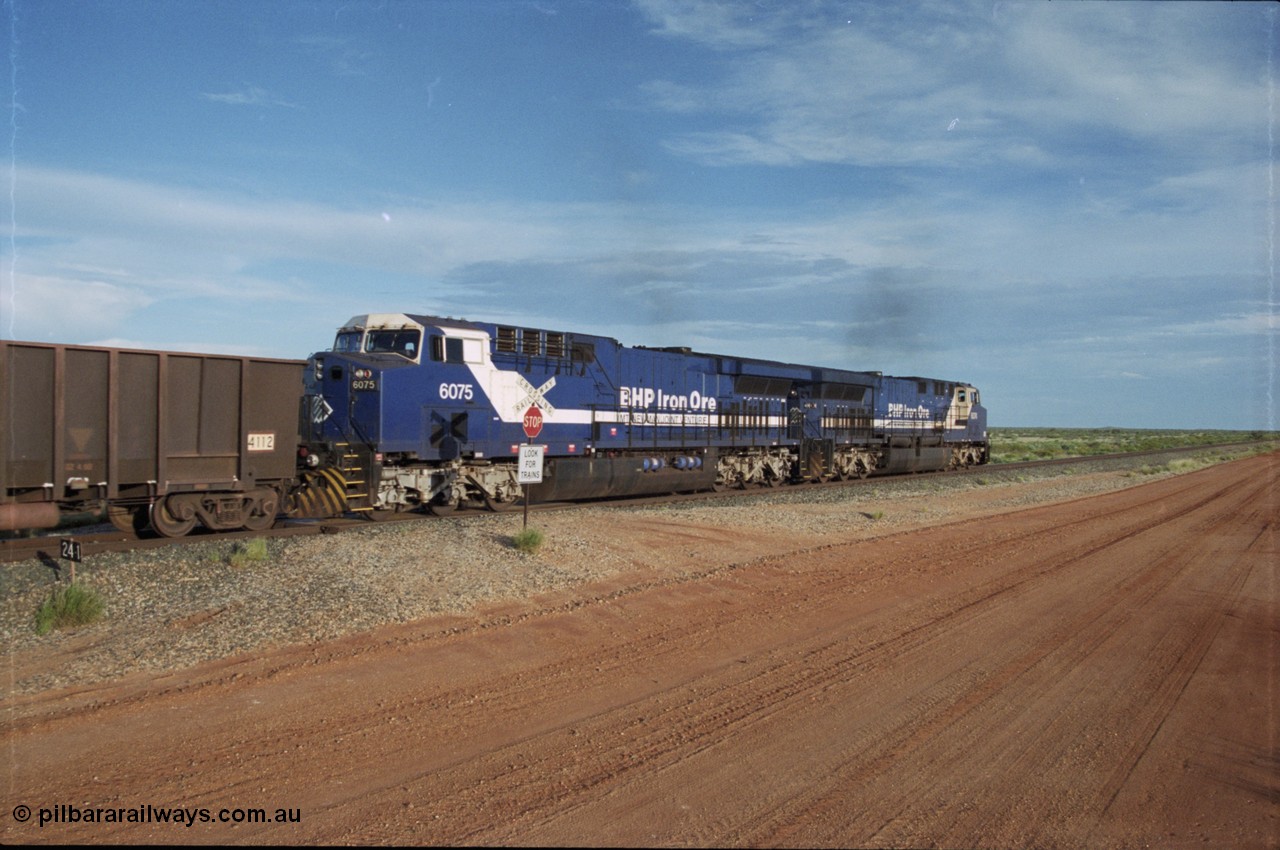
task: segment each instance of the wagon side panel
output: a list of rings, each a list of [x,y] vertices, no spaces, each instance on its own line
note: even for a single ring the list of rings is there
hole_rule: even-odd
[[[57,438],[61,443],[63,462],[62,473],[55,481],[73,492],[105,486],[108,479],[108,409],[111,352],[100,349],[67,348],[62,350],[65,358],[62,400],[63,410],[63,425]]]
[[[159,382],[160,355],[156,353],[120,352],[113,387],[114,406],[113,417],[116,451],[117,473],[111,478],[121,493],[143,491],[159,478],[158,462]]]
[[[0,378],[4,409],[0,414],[5,438],[0,449],[0,470],[3,474],[3,486],[0,490],[0,501],[6,500],[22,491],[51,487],[55,481],[56,350],[52,347],[27,345],[7,342],[0,344]]]
[[[243,388],[241,435],[239,442],[242,477],[249,480],[289,479],[295,474],[300,436],[298,401],[303,382],[304,363],[256,360],[246,362],[246,377]]]

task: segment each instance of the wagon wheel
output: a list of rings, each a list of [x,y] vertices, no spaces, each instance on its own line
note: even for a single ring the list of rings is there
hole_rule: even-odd
[[[151,528],[162,537],[173,538],[185,536],[194,528],[196,521],[194,511],[187,509],[188,516],[182,518],[182,503],[175,502],[171,509],[170,503],[174,501],[171,497],[152,503],[149,514]]]
[[[122,532],[136,535],[146,530],[148,526],[147,508],[143,507],[133,507],[118,505],[108,505],[106,513],[108,521],[117,529]]]
[[[273,527],[279,508],[279,501],[277,495],[271,491],[265,491],[253,498],[249,506],[244,522],[244,528],[254,531],[264,531]]]

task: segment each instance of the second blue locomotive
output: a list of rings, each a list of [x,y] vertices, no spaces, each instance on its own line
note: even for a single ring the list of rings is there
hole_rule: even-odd
[[[890,376],[664,348],[628,347],[609,337],[406,314],[369,314],[354,317],[339,330],[332,350],[312,355],[306,369],[303,431],[306,468],[302,512],[364,511],[378,516],[425,506],[441,514],[465,503],[500,505],[520,497],[515,464],[528,417],[543,424],[535,441],[547,447],[544,480],[532,493],[539,501],[752,486],[960,467],[988,462],[986,413],[976,388],[962,381]]]

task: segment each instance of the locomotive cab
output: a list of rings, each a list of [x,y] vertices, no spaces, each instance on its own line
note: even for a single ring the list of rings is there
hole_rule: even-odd
[[[411,322],[412,326],[366,329],[359,327],[347,327],[338,332],[332,351],[339,353],[354,353],[373,354],[384,353],[395,354],[415,363],[419,361],[423,328]]]
[[[430,500],[446,477],[437,467],[423,478],[410,470],[485,457],[482,445],[489,417],[476,415],[485,398],[478,370],[486,366],[488,335],[470,323],[445,322],[425,324],[417,317],[391,313],[356,315],[338,330],[331,350],[313,355],[306,377],[305,431],[309,437],[304,465],[329,481],[323,487],[343,497],[329,500],[331,510],[382,510],[388,501],[384,490],[396,494],[396,505]],[[402,493],[410,491],[421,495],[407,498]]]
[[[979,400],[977,389],[971,386],[961,384],[954,387],[951,409],[953,420],[950,427],[963,427],[967,426],[973,409]]]
[[[382,397],[389,383],[399,384],[401,373],[412,373],[421,362],[426,328],[403,314],[369,314],[354,317],[338,330],[331,350],[312,355],[305,378],[309,423],[306,430],[316,450],[322,450],[324,445],[382,445],[390,435],[384,426]]]

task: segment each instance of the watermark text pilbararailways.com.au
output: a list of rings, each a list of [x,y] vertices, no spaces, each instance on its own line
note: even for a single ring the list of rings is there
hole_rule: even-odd
[[[148,804],[125,807],[95,807],[64,804],[34,808],[20,803],[12,811],[13,819],[20,823],[34,822],[40,828],[54,825],[84,823],[119,824],[171,824],[191,827],[196,824],[284,824],[301,822],[301,808],[279,808],[275,809],[243,807],[212,809],[201,807],[161,807]]]

